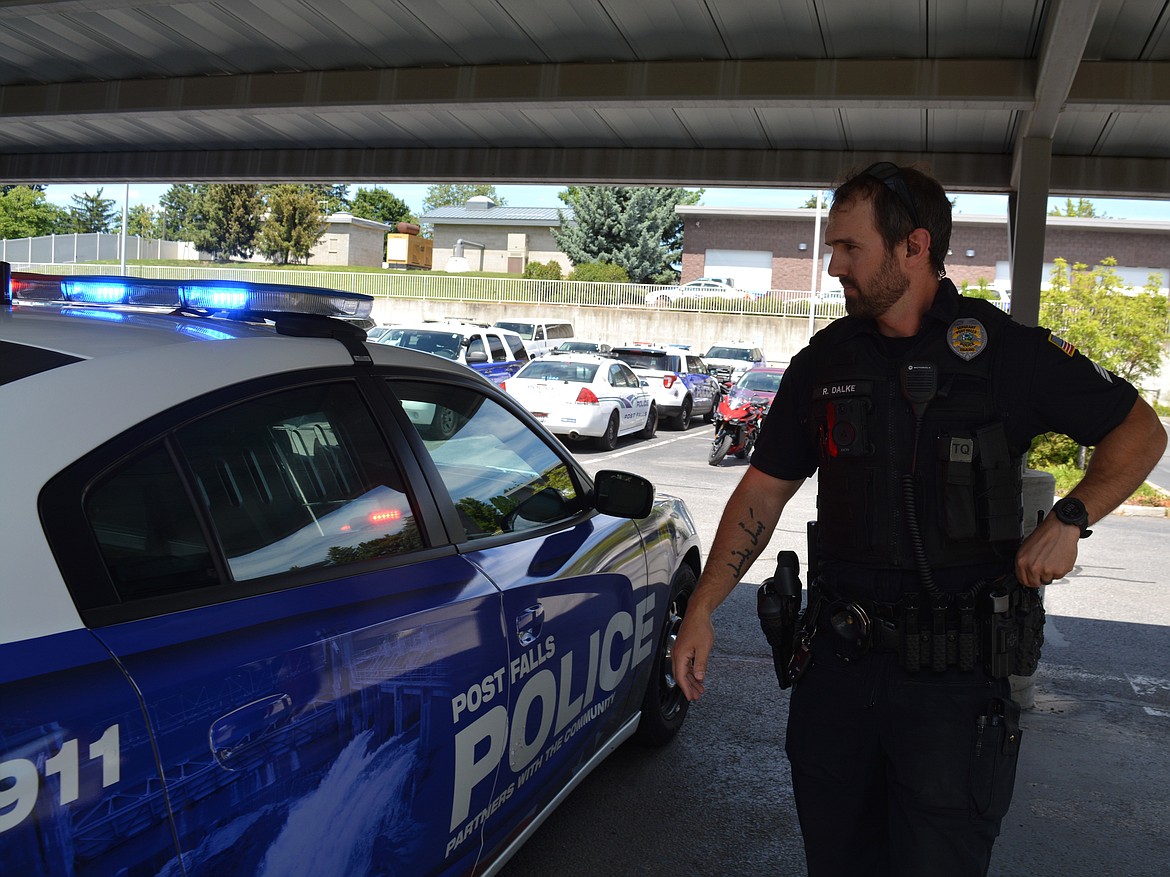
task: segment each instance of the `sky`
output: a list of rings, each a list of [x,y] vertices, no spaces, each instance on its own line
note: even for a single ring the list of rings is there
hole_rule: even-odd
[[[719,188],[707,187],[699,204],[710,207],[790,209],[802,206],[815,192],[810,190],[755,188]],[[120,207],[128,192],[128,206],[143,205],[156,207],[159,199],[169,188],[169,184],[90,183],[83,185],[47,185],[46,192],[47,200],[65,207],[72,206],[72,196],[102,191],[101,196],[114,201]],[[1170,221],[1170,200],[1149,199],[1133,200],[1093,198],[1098,215],[1121,219]],[[511,207],[562,207],[556,193],[564,189],[564,185],[503,185],[496,185],[497,194]],[[963,193],[951,193],[956,200],[956,213],[972,215],[1007,215],[1007,196]],[[414,214],[419,214],[430,183],[406,184],[391,183],[382,186],[407,203]],[[1064,207],[1065,198],[1050,198],[1049,206]],[[375,187],[371,182],[350,186],[350,196],[354,194],[358,186]]]

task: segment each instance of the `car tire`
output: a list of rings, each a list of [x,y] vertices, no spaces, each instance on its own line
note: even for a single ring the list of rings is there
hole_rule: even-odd
[[[462,425],[458,412],[445,406],[437,406],[434,419],[428,431],[427,438],[445,440],[451,438]]]
[[[654,658],[641,709],[641,718],[633,739],[646,746],[663,746],[671,741],[681,726],[688,711],[689,703],[673,674],[671,655],[678,630],[697,581],[695,573],[691,567],[684,563],[675,574],[672,580],[663,629]]]
[[[614,450],[617,446],[619,427],[619,419],[616,411],[611,414],[605,432],[594,440],[596,447],[602,450],[610,451]]]
[[[651,439],[655,436],[658,424],[658,414],[655,402],[651,404],[646,423],[639,435],[644,439]]]
[[[690,427],[693,401],[689,397],[684,400],[681,411],[673,420],[673,428],[680,431],[685,431]]]

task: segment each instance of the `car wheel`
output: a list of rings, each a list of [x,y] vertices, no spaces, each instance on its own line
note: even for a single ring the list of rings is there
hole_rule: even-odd
[[[656,404],[652,403],[648,415],[646,423],[639,435],[644,439],[652,439],[655,435],[658,424],[658,414]]]
[[[673,426],[677,430],[684,431],[688,429],[691,423],[692,405],[692,401],[689,397],[684,400],[681,412],[674,418]]]
[[[595,439],[595,443],[598,448],[602,450],[613,450],[616,448],[619,428],[619,421],[617,411],[612,413],[604,433]]]
[[[442,405],[437,407],[435,415],[428,431],[428,437],[435,439],[450,439],[460,427],[460,415],[454,410]]]
[[[696,575],[689,565],[683,564],[673,577],[662,633],[641,708],[641,717],[634,737],[638,742],[650,746],[663,746],[671,741],[684,721],[689,705],[673,674],[671,659],[673,647],[690,598],[696,585]]]

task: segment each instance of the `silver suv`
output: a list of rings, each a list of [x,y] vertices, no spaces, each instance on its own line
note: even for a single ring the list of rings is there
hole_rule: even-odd
[[[748,369],[767,365],[766,357],[758,346],[750,342],[734,341],[714,344],[703,357],[711,371],[724,388],[730,388]]]
[[[613,348],[610,355],[626,363],[648,386],[654,396],[660,417],[670,421],[673,428],[684,431],[690,426],[692,415],[702,416],[707,422],[712,419],[722,391],[721,386],[702,357],[684,347],[637,345]]]

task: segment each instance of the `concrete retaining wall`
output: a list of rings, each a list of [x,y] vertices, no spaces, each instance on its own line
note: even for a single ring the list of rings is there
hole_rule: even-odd
[[[475,322],[492,323],[498,320],[544,316],[570,320],[574,325],[577,337],[616,345],[639,341],[683,344],[703,353],[715,343],[737,340],[751,341],[761,347],[770,363],[784,363],[806,344],[810,335],[809,320],[805,318],[591,307],[566,305],[540,305],[455,303],[424,300],[379,299],[374,305],[373,318],[380,324],[428,319],[460,318]],[[817,330],[829,324],[829,320],[815,320]]]

